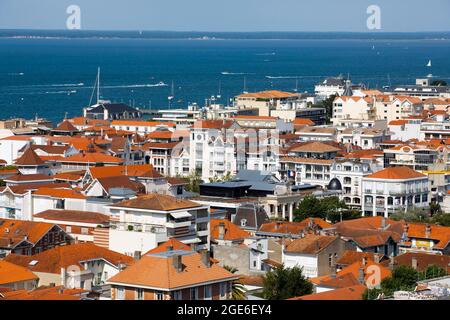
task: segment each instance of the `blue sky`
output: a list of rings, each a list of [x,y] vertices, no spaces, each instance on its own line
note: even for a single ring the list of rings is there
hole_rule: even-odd
[[[0,0],[0,28],[65,29],[67,16],[66,9],[69,5],[75,4],[81,8],[81,17],[82,29],[89,30],[149,30],[202,31],[347,31],[362,32],[369,31],[366,26],[367,15],[366,10],[369,5],[378,5],[381,10],[381,31],[391,32],[450,31],[450,0],[310,0],[139,0]]]

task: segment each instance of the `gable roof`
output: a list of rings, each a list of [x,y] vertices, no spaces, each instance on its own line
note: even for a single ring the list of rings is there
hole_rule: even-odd
[[[97,178],[97,180],[101,185],[106,192],[109,193],[111,189],[116,188],[126,188],[131,190],[137,193],[145,193],[145,187],[142,183],[131,180],[128,176],[122,175],[118,176],[116,176]]]
[[[327,236],[311,234],[307,234],[305,237],[296,239],[286,246],[285,253],[294,253],[309,254],[313,254],[313,255],[317,254],[321,251],[326,248],[338,238],[337,236]]]
[[[116,164],[125,162],[121,159],[113,156],[102,153],[97,152],[93,152],[91,153],[83,153],[72,155],[72,156],[61,159],[61,162],[66,163],[89,163],[93,164],[98,163],[112,163]]]
[[[0,218],[0,247],[7,247],[10,243],[13,247],[25,240],[34,244],[38,242],[42,237],[52,229],[56,225],[48,223],[28,221],[22,220],[8,219],[4,219]]]
[[[315,153],[336,152],[341,151],[341,149],[326,143],[315,141],[311,141],[313,142],[303,143],[295,146],[289,149],[289,151],[296,152],[304,152]]]
[[[34,255],[28,256],[13,254],[8,255],[5,259],[7,261],[25,267],[34,272],[43,272],[57,274],[61,274],[61,268],[66,268],[74,265],[84,269],[83,265],[79,262],[96,259],[104,259],[116,266],[120,264],[126,264],[130,265],[134,262],[133,258],[107,249],[102,247],[97,246],[92,243],[78,243],[69,245],[55,247]],[[30,266],[31,261],[37,261]]]
[[[38,196],[45,196],[55,198],[61,198],[82,199],[86,199],[87,197],[73,189],[67,188],[53,188],[41,187],[43,188],[38,188],[33,194],[33,195]]]

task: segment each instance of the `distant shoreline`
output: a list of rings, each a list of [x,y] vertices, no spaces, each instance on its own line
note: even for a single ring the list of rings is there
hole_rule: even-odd
[[[77,30],[22,30],[0,29],[0,39],[35,39],[58,40],[83,39],[106,40],[124,39],[135,40],[186,40],[209,41],[240,40],[348,40],[388,40],[392,41],[405,40],[420,40],[441,41],[450,40],[450,32],[414,32],[410,33],[388,32],[206,32],[194,31],[190,32],[180,31],[99,31]]]

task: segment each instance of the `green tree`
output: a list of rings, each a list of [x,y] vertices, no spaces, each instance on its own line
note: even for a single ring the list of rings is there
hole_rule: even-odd
[[[200,191],[200,187],[199,186],[202,182],[200,174],[197,170],[194,170],[186,177],[185,178],[188,182],[187,186],[186,184],[186,189],[189,191],[198,193]]]
[[[313,196],[304,196],[306,197],[299,203],[298,208],[294,210],[294,221],[301,221],[305,219],[310,217],[314,217],[325,218],[326,214],[323,209],[321,202],[319,199]]]
[[[357,218],[361,216],[361,213],[358,211],[349,209],[345,202],[341,200],[337,197],[327,197],[320,199],[313,196],[306,196],[299,204],[298,208],[294,212],[294,221],[301,221],[307,218],[314,217],[325,219],[334,223],[340,221],[341,217],[345,220]]]
[[[442,226],[446,226],[450,227],[450,214],[448,213],[440,212],[442,213],[435,214],[432,219],[432,222],[436,224],[438,224]]]
[[[246,300],[246,291],[247,291],[244,286],[239,280],[235,280],[232,284],[232,300]],[[229,266],[224,265],[224,268],[231,273],[235,274],[238,270],[239,269]]]
[[[263,278],[263,298],[271,300],[282,300],[302,295],[311,294],[314,286],[307,280],[303,274],[303,269],[296,266],[292,268],[285,268],[283,264],[274,269],[267,272]]]
[[[398,210],[391,215],[390,218],[397,221],[401,220],[405,220],[407,222],[429,222],[429,216],[428,212],[420,208],[414,207],[412,208],[408,208],[406,211],[401,209]]]
[[[432,216],[434,216],[436,214],[442,213],[442,210],[439,203],[435,202],[431,202],[429,206],[430,210],[431,217]]]
[[[334,100],[336,97],[336,95],[331,95],[330,97],[320,102],[320,103],[314,106],[318,107],[322,107],[325,108],[326,112],[326,122],[329,123],[332,116],[333,110],[333,104]]]
[[[382,280],[380,284],[380,288],[369,289],[364,293],[363,298],[372,299],[376,299],[381,292],[385,296],[392,296],[394,292],[399,290],[406,291],[413,291],[416,285],[419,278],[419,273],[414,269],[408,266],[401,265],[395,268],[394,269],[391,276],[386,278]]]
[[[432,266],[428,266],[427,269],[422,272],[419,273],[419,278],[422,280],[424,280],[436,278],[443,277],[447,275],[447,271],[443,268],[435,265],[430,265]]]

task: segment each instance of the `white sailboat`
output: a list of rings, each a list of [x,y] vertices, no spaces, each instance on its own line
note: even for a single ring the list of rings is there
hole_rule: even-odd
[[[433,66],[432,65],[432,64],[431,60],[429,60],[426,66],[429,67]]]
[[[218,94],[216,96],[217,99],[220,99],[221,97],[221,81],[219,80]]]

